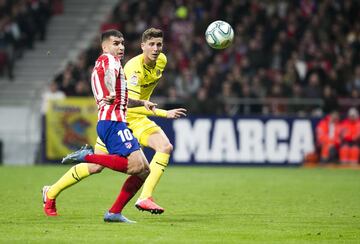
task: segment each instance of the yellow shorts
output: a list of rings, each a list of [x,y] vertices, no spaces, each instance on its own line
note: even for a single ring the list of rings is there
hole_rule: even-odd
[[[141,145],[147,147],[148,145],[148,140],[149,136],[156,132],[163,130],[154,122],[146,117],[138,117],[136,118],[129,118],[127,119],[129,124],[127,127],[131,129],[133,134],[138,140]],[[95,148],[107,153],[106,145],[102,142],[100,138],[98,137],[96,141]]]

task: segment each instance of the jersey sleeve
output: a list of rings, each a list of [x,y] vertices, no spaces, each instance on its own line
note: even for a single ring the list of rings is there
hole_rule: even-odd
[[[140,99],[141,89],[141,72],[139,66],[136,62],[131,62],[131,59],[129,62],[125,64],[124,69],[125,75],[127,80],[127,84],[129,95],[130,98],[135,99]]]
[[[133,108],[129,108],[128,110],[128,114],[129,114],[133,113],[138,114],[149,116],[153,116],[162,117],[166,118],[167,116],[167,110],[160,109],[156,108],[155,113],[152,111],[147,110],[145,107],[135,107]]]

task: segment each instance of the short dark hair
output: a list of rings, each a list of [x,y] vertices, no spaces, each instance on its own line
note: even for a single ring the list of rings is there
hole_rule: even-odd
[[[114,29],[110,29],[105,31],[101,34],[101,43],[106,40],[110,38],[112,36],[120,38],[123,38],[123,34],[119,31]]]
[[[142,35],[142,42],[146,42],[148,40],[152,38],[157,38],[159,37],[163,38],[163,31],[159,29],[153,28],[148,28],[150,29],[145,30]]]

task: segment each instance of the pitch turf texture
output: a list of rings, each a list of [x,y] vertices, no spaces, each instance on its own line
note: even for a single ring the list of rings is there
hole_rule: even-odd
[[[5,243],[310,243],[360,243],[360,170],[340,169],[271,168],[215,167],[169,167],[156,192],[157,201],[167,210],[163,215],[157,216],[138,211],[134,206],[134,198],[125,210],[124,215],[139,222],[133,225],[114,223],[103,223],[102,216],[113,201],[124,179],[123,175],[107,170],[101,174],[92,176],[61,194],[57,202],[59,217],[45,217],[42,210],[40,190],[44,184],[52,183],[69,168],[59,166],[38,166],[34,167],[0,167],[0,242]]]

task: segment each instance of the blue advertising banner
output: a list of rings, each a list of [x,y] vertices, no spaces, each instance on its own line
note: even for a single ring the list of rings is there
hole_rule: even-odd
[[[187,117],[187,118],[175,120],[169,120],[161,118],[152,118],[165,132],[174,146],[174,150],[171,159],[171,163],[187,165],[190,164],[201,165],[205,164],[240,165],[301,165],[305,155],[315,150],[314,134],[314,130],[317,120],[301,118],[281,117]],[[146,149],[145,152],[149,159],[152,155],[150,150]]]

